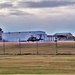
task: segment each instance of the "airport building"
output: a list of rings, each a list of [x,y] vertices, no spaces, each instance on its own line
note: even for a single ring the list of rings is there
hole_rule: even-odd
[[[74,36],[70,33],[55,33],[54,36],[60,41],[69,41],[67,40],[71,41],[69,40],[74,40]]]
[[[40,42],[47,41],[55,41],[56,37],[58,41],[75,41],[75,37],[70,33],[56,33],[53,35],[48,35],[43,31],[34,31],[20,32],[3,32],[1,28],[0,29],[0,43],[1,41],[12,42],[16,42],[21,41],[21,42],[34,41],[32,42],[37,41],[42,41]]]
[[[9,42],[19,42],[17,41],[26,42],[27,40],[30,41],[27,39],[31,38],[35,41],[46,41],[47,39],[47,34],[43,31],[29,31],[27,32],[7,32],[2,34],[2,40]]]
[[[47,35],[47,40],[50,41],[55,41],[55,36],[53,35]]]

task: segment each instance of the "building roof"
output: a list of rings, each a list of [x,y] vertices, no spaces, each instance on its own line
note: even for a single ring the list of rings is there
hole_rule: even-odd
[[[47,35],[47,37],[56,37],[53,35]]]
[[[70,33],[56,33],[53,35],[61,35],[70,36],[74,36]]]
[[[43,31],[24,31],[22,32],[5,32],[5,34],[9,34],[18,33],[46,33]]]

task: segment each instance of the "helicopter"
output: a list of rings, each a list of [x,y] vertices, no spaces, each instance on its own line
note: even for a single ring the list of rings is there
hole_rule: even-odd
[[[35,41],[39,41],[44,39],[40,38],[43,36],[41,34],[39,40],[36,36],[35,38],[33,35],[27,39],[28,43],[30,41],[34,42]]]

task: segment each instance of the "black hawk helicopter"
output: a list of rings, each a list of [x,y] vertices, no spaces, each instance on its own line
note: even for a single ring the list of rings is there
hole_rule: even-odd
[[[33,36],[32,34],[31,37],[29,37],[27,41],[29,42],[30,41],[35,42],[33,41],[38,41],[43,40],[42,37],[42,36],[41,34],[38,40],[38,38]]]

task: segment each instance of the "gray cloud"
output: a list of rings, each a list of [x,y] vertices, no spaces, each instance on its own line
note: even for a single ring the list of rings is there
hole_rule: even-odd
[[[18,5],[21,7],[32,8],[39,8],[52,7],[64,6],[69,5],[75,4],[75,2],[69,1],[56,1],[52,0],[54,1],[50,0],[52,1],[48,0],[50,1],[46,0],[48,1],[41,1],[37,2],[31,1],[20,1]]]
[[[7,2],[5,3],[1,3],[0,5],[0,9],[6,8],[10,8],[13,7],[13,4]]]
[[[43,0],[40,2],[41,1],[37,2],[34,2],[34,0],[33,1],[29,0],[31,1],[27,0],[29,1],[25,0],[20,0],[22,2],[20,2],[18,3],[18,2],[19,0],[13,0],[15,1],[11,0],[9,1],[11,2],[1,3],[0,4],[0,9],[3,9],[4,7],[4,10],[2,11],[0,11],[0,27],[3,27],[4,32],[5,30],[9,32],[10,31],[23,31],[28,30],[26,31],[35,30],[43,30],[49,33],[50,34],[52,34],[56,32],[69,31],[73,32],[75,35],[75,13],[74,15],[75,9],[74,11],[75,7],[75,6],[71,7],[73,6],[66,8],[56,8],[52,10],[49,9],[48,11],[45,9],[46,10],[41,9],[43,10],[39,9],[43,12],[40,12],[39,10],[30,11],[30,9],[28,9],[28,12],[30,12],[38,14],[38,13],[37,13],[35,13],[39,11],[40,16],[39,14],[38,17],[34,16],[26,16],[26,17],[23,15],[31,15],[31,14],[24,11],[23,13],[23,10],[21,10],[22,7],[23,9],[24,7],[24,10],[26,10],[25,8],[34,8],[36,9],[37,8],[57,7],[69,5],[75,4],[75,2],[72,2],[72,0],[49,0],[50,1]],[[44,18],[39,18],[43,15],[42,13],[45,11],[47,11],[44,13],[57,13],[61,12],[59,13],[64,12],[60,15],[55,15],[57,16],[51,15]],[[13,15],[18,16],[20,17],[14,17],[9,15]],[[6,10],[9,12],[6,13]],[[5,11],[5,8],[8,8],[6,9]],[[13,2],[16,1],[15,3]],[[18,4],[17,6],[17,2]]]
[[[28,13],[18,10],[10,10],[10,11],[9,15],[20,16],[29,15],[33,15],[29,13]]]

